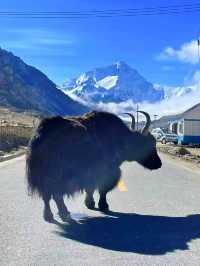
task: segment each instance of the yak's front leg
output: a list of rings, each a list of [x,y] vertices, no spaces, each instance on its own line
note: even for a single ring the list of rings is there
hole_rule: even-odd
[[[58,210],[59,217],[63,220],[61,221],[65,221],[64,222],[69,220],[69,217],[70,213],[67,208],[64,202],[63,196],[61,195],[56,195],[58,194],[54,195],[53,196],[53,197],[56,203]]]
[[[107,191],[102,191],[100,190],[99,192],[100,196],[99,203],[98,201],[98,206],[100,211],[105,212],[109,210],[109,206],[107,202],[106,195],[108,191],[106,192]]]
[[[121,172],[120,169],[117,169],[114,174],[113,172],[112,174],[105,184],[100,187],[99,190],[100,197],[98,205],[100,211],[105,212],[109,210],[109,205],[108,205],[106,197],[107,193],[116,187],[119,181],[121,176]]]
[[[94,191],[94,189],[90,188],[88,189],[86,189],[86,193],[85,204],[88,209],[94,209],[95,207],[95,202],[93,197]]]
[[[48,222],[52,222],[54,220],[53,215],[50,208],[50,203],[51,195],[50,193],[46,193],[42,195],[42,196],[44,203],[44,207],[43,216],[44,220]]]

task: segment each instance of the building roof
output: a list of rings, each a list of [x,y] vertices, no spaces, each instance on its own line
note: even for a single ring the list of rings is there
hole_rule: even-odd
[[[200,119],[200,103],[198,103],[182,113],[172,115],[164,116],[157,120],[154,120],[152,123],[153,127],[164,127],[162,128],[168,127],[169,123],[174,121],[179,120],[183,118],[194,119]]]

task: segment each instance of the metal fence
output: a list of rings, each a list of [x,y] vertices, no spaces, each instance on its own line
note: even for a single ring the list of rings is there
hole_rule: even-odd
[[[20,146],[26,146],[32,135],[34,130],[34,127],[23,126],[13,125],[0,125],[0,150],[6,151],[12,149],[12,148],[16,148]]]

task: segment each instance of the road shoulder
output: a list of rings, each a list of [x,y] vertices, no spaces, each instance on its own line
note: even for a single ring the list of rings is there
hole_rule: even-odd
[[[198,174],[199,176],[200,174],[200,170],[199,166],[198,166],[195,164],[189,161],[184,160],[181,158],[164,153],[160,152],[159,153],[162,159],[163,160],[167,161],[177,166],[193,172],[194,173]]]

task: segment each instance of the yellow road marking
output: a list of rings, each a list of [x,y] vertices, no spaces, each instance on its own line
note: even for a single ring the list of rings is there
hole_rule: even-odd
[[[127,192],[128,190],[128,189],[124,181],[121,179],[118,184],[118,189],[122,192]]]

